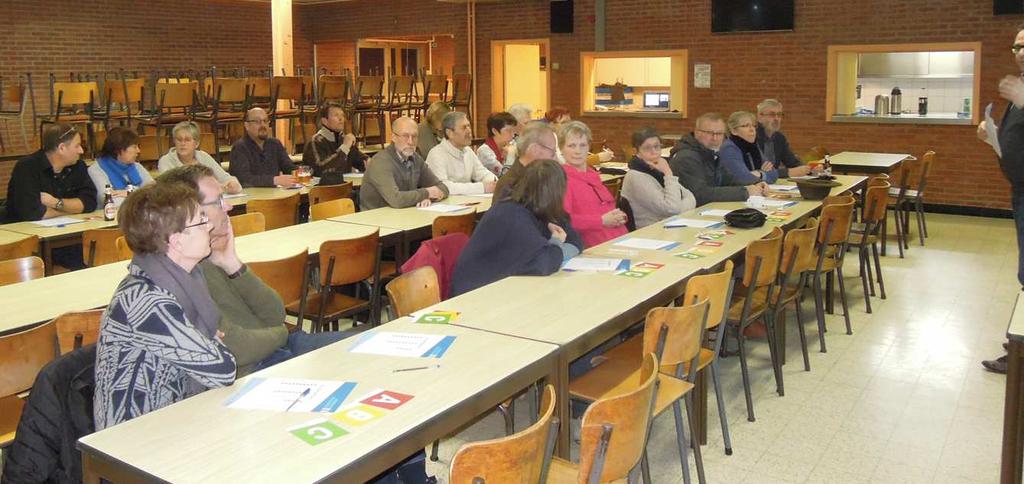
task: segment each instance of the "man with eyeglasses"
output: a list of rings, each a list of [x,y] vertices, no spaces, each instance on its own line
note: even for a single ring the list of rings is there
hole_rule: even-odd
[[[756,144],[761,150],[767,163],[771,163],[772,167],[766,169],[776,169],[780,178],[804,176],[810,173],[811,169],[800,160],[793,152],[785,136],[780,130],[784,114],[781,102],[775,99],[766,99],[757,105],[757,127]]]
[[[292,174],[295,167],[283,145],[279,140],[270,137],[269,117],[265,110],[259,107],[248,110],[244,118],[245,135],[233,144],[230,156],[229,173],[237,178],[243,187],[272,187],[277,186],[290,187],[296,184],[297,180]]]
[[[760,182],[756,184],[744,185],[736,181],[720,163],[718,152],[726,136],[726,124],[724,119],[719,113],[706,113],[697,118],[694,132],[681,140],[672,149],[669,165],[684,187],[693,193],[699,206],[712,202],[729,201],[744,201],[751,195],[763,196],[767,189],[767,184]]]
[[[527,165],[536,160],[543,159],[556,160],[556,138],[553,129],[547,123],[536,121],[538,122],[529,122],[515,142],[518,155],[511,167],[498,181],[494,190],[493,202],[496,203],[510,195],[515,185],[521,177]]]
[[[92,211],[97,208],[96,191],[88,175],[86,165],[79,159],[83,152],[81,135],[72,126],[60,123],[47,126],[42,137],[42,149],[16,163],[9,181],[6,222],[32,221]]]
[[[404,116],[395,120],[392,124],[392,143],[372,157],[368,163],[360,191],[360,210],[368,210],[388,206],[396,208],[425,207],[448,196],[448,188],[431,170],[417,151],[418,127],[411,118]]]

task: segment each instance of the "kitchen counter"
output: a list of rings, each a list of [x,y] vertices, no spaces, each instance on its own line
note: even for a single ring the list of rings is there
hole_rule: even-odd
[[[946,125],[970,125],[974,124],[973,117],[959,118],[956,113],[948,112],[935,112],[922,117],[917,114],[885,115],[878,116],[871,114],[841,115],[832,115],[831,122],[852,123],[911,124]]]
[[[631,110],[618,110],[598,111],[584,111],[582,114],[583,117],[623,117],[646,118],[671,119],[684,119],[683,113],[676,111],[653,111]]]

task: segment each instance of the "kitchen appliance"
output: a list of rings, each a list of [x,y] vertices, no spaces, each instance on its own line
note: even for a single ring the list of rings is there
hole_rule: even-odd
[[[925,88],[921,88],[921,93],[918,100],[918,114],[921,116],[926,116],[928,112],[928,101],[927,92]]]
[[[874,111],[876,116],[881,116],[886,115],[889,111],[889,106],[890,102],[889,97],[880,94],[875,96],[875,106]]]
[[[889,113],[892,115],[900,115],[902,110],[902,105],[901,100],[902,94],[900,89],[898,86],[893,88],[891,92]]]

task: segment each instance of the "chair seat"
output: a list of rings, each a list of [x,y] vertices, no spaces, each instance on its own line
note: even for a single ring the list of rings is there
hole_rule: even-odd
[[[750,307],[749,318],[755,318],[764,312],[767,307],[766,301],[767,297],[767,286],[756,290],[753,296],[753,300]],[[746,297],[745,295],[734,296],[728,311],[728,317],[729,322],[739,322],[742,315],[743,308]]]
[[[611,349],[602,355],[609,360],[626,361],[635,366],[639,367],[642,361],[642,351],[643,339],[642,335],[636,335]],[[702,370],[714,361],[715,356],[713,351],[706,348],[702,348],[698,365],[698,371]],[[675,365],[661,365],[660,372],[669,375],[675,375]],[[689,363],[683,363],[683,369],[684,373],[689,372]]]
[[[200,121],[211,121],[215,119],[218,121],[232,121],[241,120],[245,117],[245,112],[231,111],[220,111],[215,114],[212,112],[203,112],[195,114],[195,120]]]
[[[326,306],[324,312],[325,320],[332,320],[369,308],[369,301],[352,297],[344,294],[335,293],[328,298],[329,301]],[[304,317],[314,319],[318,317],[322,299],[320,292],[308,296],[306,304],[305,313]],[[298,308],[298,301],[286,307],[287,310],[297,314]]]
[[[54,119],[58,119],[62,122],[71,123],[92,121],[92,116],[88,114],[64,114],[58,117],[60,118],[54,117]]]
[[[274,112],[274,117],[279,118],[291,117],[295,117],[299,115],[299,110],[295,109],[279,109]]]
[[[640,382],[641,366],[618,360],[609,360],[570,382],[569,389],[570,397],[590,402],[613,397],[636,389]],[[654,414],[658,415],[674,402],[689,392],[695,386],[691,383],[671,376],[662,374],[659,379],[659,385]]]
[[[864,244],[865,234],[862,232],[852,232],[848,240],[848,244],[854,246],[860,246]],[[867,236],[866,241],[868,245],[874,244],[878,242],[878,237],[873,234]]]
[[[156,115],[153,117],[141,119],[142,124],[153,126],[160,125],[173,125],[183,121],[191,120],[191,115],[180,113],[174,114]]]
[[[560,483],[569,483],[576,484],[581,481],[578,476],[579,472],[578,464],[572,462],[555,456],[551,461],[549,468],[548,478],[547,482],[555,484]],[[610,481],[610,484],[622,484],[628,482],[624,479]],[[612,434],[614,437],[614,429]]]
[[[917,198],[919,194],[918,190],[907,189],[904,194],[906,198]],[[897,197],[900,192],[900,188],[896,187],[889,188],[888,194],[893,197]]]

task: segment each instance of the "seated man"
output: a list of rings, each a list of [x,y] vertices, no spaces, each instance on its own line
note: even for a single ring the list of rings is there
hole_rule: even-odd
[[[375,155],[369,162],[360,191],[360,210],[368,210],[388,206],[399,208],[428,206],[434,201],[442,200],[448,196],[448,188],[433,173],[416,151],[417,141],[417,125],[411,118],[404,116],[395,120],[392,124],[392,143]]]
[[[291,175],[295,167],[280,140],[270,137],[269,116],[263,108],[251,108],[245,115],[244,123],[246,135],[234,143],[230,155],[229,173],[237,178],[243,187],[258,187],[291,186],[296,183],[296,178]]]
[[[285,324],[285,306],[278,294],[255,275],[241,262],[235,250],[235,243],[228,213],[232,207],[224,200],[222,189],[212,170],[202,165],[192,165],[173,169],[158,178],[158,182],[164,184],[179,183],[198,191],[209,221],[211,255],[199,264],[210,293],[221,314],[218,328],[223,335],[223,342],[236,357],[239,377],[338,341],[355,332],[326,332],[310,334],[300,330],[289,334]]]
[[[344,182],[343,174],[354,170],[362,171],[366,168],[364,162],[365,158],[356,145],[356,137],[350,133],[344,133],[345,123],[345,113],[340,104],[331,102],[324,105],[319,111],[322,128],[315,133],[310,141],[306,144],[303,154],[302,163],[312,168],[313,176],[321,178],[320,184],[324,185],[339,184]]]
[[[453,111],[444,116],[442,123],[445,139],[439,144],[431,149],[426,159],[426,164],[431,170],[448,188],[451,195],[493,193],[497,179],[496,175],[486,168],[471,148],[472,136],[472,129],[465,112]]]
[[[806,165],[793,153],[785,136],[780,132],[781,122],[784,115],[782,105],[777,99],[766,99],[757,105],[757,128],[756,143],[764,155],[764,159],[772,162],[780,178],[803,176],[810,173],[811,169]]]
[[[707,113],[698,117],[695,123],[695,132],[684,138],[672,149],[672,155],[669,163],[673,173],[677,176],[684,187],[694,194],[698,206],[712,202],[727,201],[743,201],[752,195],[764,195],[767,185],[763,182],[744,186],[736,181],[721,165],[718,154],[726,133],[726,124],[721,115],[716,113]]]
[[[493,202],[497,203],[508,197],[512,192],[515,185],[522,176],[526,166],[536,160],[543,159],[554,159],[556,155],[556,139],[554,131],[547,123],[539,122],[531,122],[524,129],[516,141],[516,150],[518,157],[512,164],[510,169],[499,180],[494,191]]]
[[[87,172],[87,167],[79,158],[83,153],[81,136],[71,125],[61,124],[49,124],[42,136],[42,149],[18,161],[13,169],[8,185],[6,222],[33,221],[71,214],[95,211],[97,205],[96,190]]]

